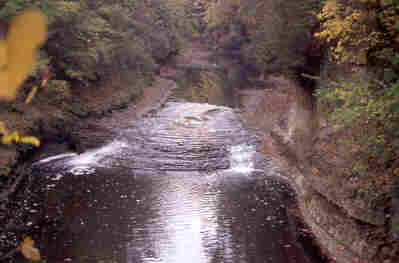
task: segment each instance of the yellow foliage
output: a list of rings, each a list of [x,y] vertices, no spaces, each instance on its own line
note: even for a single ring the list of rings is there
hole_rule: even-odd
[[[40,261],[40,259],[41,259],[39,250],[34,246],[35,244],[34,240],[29,236],[28,236],[26,237],[25,237],[22,243],[19,247],[20,252],[22,253],[24,257],[30,260],[35,261]]]
[[[37,49],[46,41],[47,33],[47,21],[45,15],[41,12],[37,10],[29,10],[12,19],[6,41],[0,39],[0,99],[9,100],[14,100],[18,89],[25,80],[35,65]],[[0,121],[0,126],[1,142],[7,145],[20,142],[34,145],[38,147],[41,143],[37,138],[29,136],[21,136],[17,131],[9,132],[6,128],[4,123]],[[32,90],[27,99],[26,103],[30,102],[37,91],[37,87]]]
[[[11,100],[15,99],[18,89],[32,70],[34,66],[36,58],[37,48],[45,42],[47,33],[47,24],[46,17],[39,11],[29,10],[14,18],[11,22],[7,40],[0,42],[0,65],[2,65],[2,71],[0,71],[0,99]]]
[[[36,146],[37,147],[41,146],[40,145],[40,141],[35,137],[31,136],[21,136],[20,138],[20,142],[27,144],[31,144]]]
[[[9,134],[4,134],[2,138],[2,143],[8,145],[12,144],[14,142],[18,142],[20,137],[18,133],[15,131]]]
[[[314,35],[317,37],[326,40],[331,47],[332,57],[334,59],[339,63],[346,62],[346,61],[360,64],[366,63],[365,54],[371,49],[384,42],[384,34],[376,31],[371,25],[373,20],[376,20],[376,14],[375,10],[357,9],[353,8],[349,5],[344,6],[336,0],[327,0],[324,5],[321,11],[316,17],[321,20],[322,30]]]
[[[37,147],[41,146],[40,145],[40,141],[36,138],[31,136],[25,136],[19,135],[18,131],[10,132],[9,132],[4,123],[0,121],[0,134],[2,134],[1,140],[2,144],[9,145],[13,143],[17,143],[21,142],[23,143],[35,145]]]

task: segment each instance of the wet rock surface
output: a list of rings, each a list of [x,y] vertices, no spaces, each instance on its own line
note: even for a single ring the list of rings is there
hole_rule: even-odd
[[[188,260],[192,262],[312,262],[298,240],[297,224],[289,209],[295,207],[294,193],[285,180],[272,170],[270,160],[259,151],[259,141],[254,133],[245,128],[233,110],[226,107],[194,103],[168,103],[151,117],[135,120],[107,145],[79,154],[72,153],[49,157],[34,163],[34,174],[40,178],[42,205],[42,220],[39,235],[43,254],[49,262],[116,262],[120,263],[149,262],[182,262]]]

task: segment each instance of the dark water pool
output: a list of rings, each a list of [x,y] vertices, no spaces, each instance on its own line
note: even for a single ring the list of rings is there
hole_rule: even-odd
[[[183,103],[170,103],[155,116],[132,123],[131,128],[121,131],[120,136],[102,147],[79,155],[72,153],[56,156],[37,162],[34,167],[35,176],[41,177],[41,198],[43,202],[43,219],[40,226],[40,244],[42,255],[48,262],[105,263],[126,263],[153,262],[176,263],[184,262],[213,263],[304,262],[316,262],[308,257],[298,240],[295,219],[289,211],[295,204],[292,190],[273,168],[269,159],[257,151],[257,138],[241,124],[232,109],[205,104]]]

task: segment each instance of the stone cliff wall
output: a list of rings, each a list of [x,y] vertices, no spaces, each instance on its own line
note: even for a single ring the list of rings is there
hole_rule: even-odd
[[[320,245],[325,248],[327,253],[338,262],[348,263],[353,262],[394,262],[398,257],[398,247],[392,238],[390,230],[390,213],[385,210],[389,197],[384,196],[392,193],[384,189],[367,194],[357,194],[359,182],[354,179],[347,181],[340,175],[343,166],[357,159],[348,149],[336,142],[333,130],[312,105],[310,95],[300,85],[281,76],[270,76],[265,83],[272,83],[275,88],[262,90],[241,90],[241,102],[244,107],[243,118],[249,126],[260,128],[264,138],[264,152],[268,155],[272,154],[282,173],[291,178],[298,193],[298,199],[304,220],[311,228]]]

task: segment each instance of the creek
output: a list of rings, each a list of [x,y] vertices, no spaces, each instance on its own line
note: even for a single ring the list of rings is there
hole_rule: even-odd
[[[297,224],[289,209],[295,206],[293,191],[284,179],[274,171],[269,158],[258,150],[258,140],[255,134],[244,126],[233,109],[204,103],[168,102],[162,109],[148,117],[134,120],[106,145],[80,154],[66,153],[40,160],[34,164],[34,175],[40,177],[44,221],[41,226],[41,252],[48,262],[112,262],[121,263],[156,262],[174,263],[183,262],[244,262],[248,263],[265,262],[318,262],[311,259],[298,241]]]

